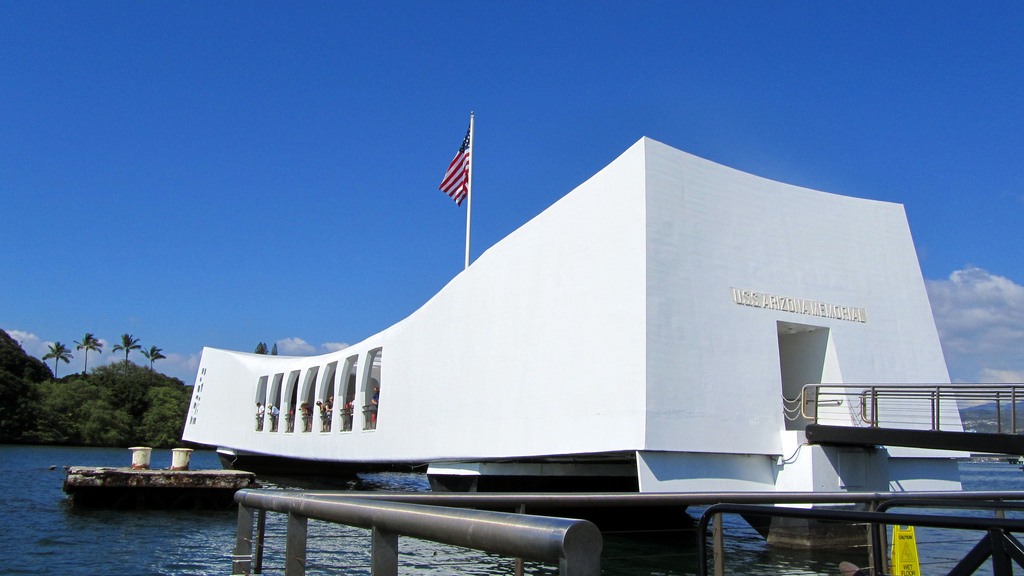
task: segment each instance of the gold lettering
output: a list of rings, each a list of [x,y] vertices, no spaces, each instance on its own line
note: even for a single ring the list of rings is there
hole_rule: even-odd
[[[774,310],[847,321],[867,323],[866,309],[862,308],[851,307],[835,304],[746,290],[731,288],[732,299],[736,304]]]

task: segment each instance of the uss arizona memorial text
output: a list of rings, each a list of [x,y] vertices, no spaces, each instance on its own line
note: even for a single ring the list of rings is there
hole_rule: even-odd
[[[864,308],[851,307],[803,299],[732,288],[732,300],[737,304],[777,311],[782,311],[819,317],[864,323],[867,322],[867,316]]]

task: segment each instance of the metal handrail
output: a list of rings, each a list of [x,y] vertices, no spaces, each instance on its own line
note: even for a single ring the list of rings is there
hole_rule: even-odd
[[[954,410],[958,401],[987,402],[995,403],[997,415],[997,432],[1014,434],[1018,432],[1017,414],[1017,402],[1024,399],[1024,384],[830,384],[812,383],[801,387],[801,417],[817,424],[820,416],[818,408],[822,406],[837,405],[847,402],[859,409],[858,417],[862,423],[872,427],[881,427],[880,406],[906,414],[916,405],[928,411],[931,430],[940,431],[945,423],[941,419],[944,404],[953,401]],[[1010,402],[1010,421],[1007,427],[1003,421],[1003,402]]]
[[[306,520],[313,519],[372,529],[371,572],[374,576],[392,576],[398,573],[398,536],[405,536],[558,565],[562,576],[599,576],[602,539],[599,530],[589,521],[353,498],[256,490],[239,490],[234,499],[239,504],[238,527],[233,567],[233,574],[250,574],[254,562],[260,567],[263,533],[257,534],[257,557],[253,559],[253,510],[288,513],[285,576],[302,576],[305,572]]]
[[[899,501],[924,498],[946,501],[953,499],[976,501],[1004,500],[1024,501],[1024,491],[924,491],[902,492],[784,492],[762,491],[633,493],[450,493],[369,491],[361,492],[324,490],[303,492],[307,497],[323,500],[373,500],[448,507],[510,511],[599,507],[606,508],[625,508],[706,506],[719,503],[784,505],[789,504],[839,505],[848,504],[861,504],[871,509],[884,501]]]
[[[344,503],[351,512],[353,505],[383,509],[410,504],[409,510],[427,510],[429,518],[440,511],[448,513],[455,507],[471,507],[475,509],[516,510],[523,512],[531,508],[557,508],[677,506],[682,507],[721,504],[859,504],[873,510],[887,501],[889,506],[929,499],[933,502],[971,501],[976,503],[995,500],[1024,502],[1024,491],[832,492],[736,492],[662,493],[438,493],[322,491],[242,490],[235,495],[240,507],[234,566],[234,574],[249,574],[251,569],[261,572],[265,510],[289,513],[289,529],[286,574],[303,574],[305,550],[305,520],[308,516],[298,506],[318,506]],[[592,524],[586,528],[591,536],[596,536],[597,546],[590,557],[593,564],[572,573],[597,574],[599,570],[600,535]],[[420,527],[427,532],[423,539],[447,542],[436,537],[437,524],[429,522]],[[500,523],[540,518],[518,514],[499,514]],[[257,538],[253,538],[254,515],[261,526],[256,528]],[[520,551],[495,551],[515,557]],[[397,566],[396,555],[387,554],[393,560],[390,565]],[[396,572],[378,570],[373,574],[392,574]],[[366,520],[351,525],[367,527]],[[454,510],[473,514],[475,510]],[[384,549],[397,550],[397,544]],[[528,553],[520,557],[536,558]]]
[[[734,514],[807,519],[820,521],[870,524],[872,532],[872,562],[875,567],[875,573],[880,573],[881,567],[885,565],[884,546],[880,545],[879,527],[886,525],[906,525],[937,528],[975,530],[991,533],[998,532],[995,536],[1011,532],[1024,532],[1024,520],[997,518],[981,518],[925,514],[899,514],[884,512],[872,512],[795,508],[772,506],[733,504],[717,504],[707,508],[702,514],[698,522],[698,574],[704,576],[708,574],[707,532],[711,520],[725,514]],[[996,548],[988,550],[993,556],[993,562],[1007,567],[1007,551]],[[996,570],[997,575],[1012,574],[1012,571]],[[722,572],[720,564],[716,564],[716,572]],[[721,525],[720,520],[715,520],[716,525]],[[720,549],[720,543],[715,543],[716,548]]]

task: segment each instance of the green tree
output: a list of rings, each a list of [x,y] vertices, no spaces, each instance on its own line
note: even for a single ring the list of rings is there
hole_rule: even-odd
[[[54,370],[54,375],[56,378],[58,362],[61,361],[68,363],[73,356],[68,348],[58,341],[50,345],[49,346],[49,352],[42,357],[43,361],[53,358],[55,363]]]
[[[35,425],[32,430],[25,434],[23,440],[31,443],[69,445],[86,445],[82,430],[88,418],[85,408],[89,403],[101,401],[107,411],[112,410],[109,392],[88,380],[80,379],[70,383],[51,381],[41,383],[36,386],[40,400],[35,409]]]
[[[141,346],[138,339],[127,333],[126,333],[121,336],[121,343],[114,346],[112,350],[115,352],[124,351],[125,355],[125,376],[127,377],[128,356],[131,351],[140,349]]]
[[[273,355],[278,355],[278,349],[276,341],[272,346],[270,354]]]
[[[134,420],[129,414],[112,406],[106,398],[93,398],[84,403],[81,410],[81,437],[84,444],[92,446],[114,447],[131,445],[135,444]]]
[[[255,353],[264,355],[268,354],[268,348],[265,342],[259,342],[255,349]]]
[[[36,383],[45,381],[53,378],[53,374],[43,361],[26,353],[18,342],[11,337],[4,331],[0,329],[0,368],[16,377],[25,379],[29,382]]]
[[[53,374],[43,361],[24,352],[20,344],[4,331],[0,329],[0,443],[24,442],[25,437],[36,425],[36,419],[39,409],[39,397],[36,387],[38,383],[52,380]]]
[[[166,447],[174,447],[180,445],[180,441],[190,400],[190,389],[184,386],[156,386],[148,390],[146,396],[147,409],[141,421],[138,432],[141,441],[145,446]]]
[[[98,353],[102,351],[103,344],[91,333],[86,333],[81,341],[75,341],[76,346],[76,350],[85,350],[83,372],[83,374],[87,373],[87,360],[89,351],[94,351]]]
[[[79,445],[118,447],[137,445],[170,448],[181,446],[181,434],[189,406],[192,389],[176,378],[172,378],[126,360],[124,365],[99,365],[87,376],[76,373],[56,381],[49,367],[41,359],[26,355],[20,344],[0,329],[0,443],[20,443]]]
[[[142,350],[142,354],[150,361],[150,370],[153,371],[153,365],[156,360],[162,359],[166,359],[166,356],[162,354],[162,349],[155,346],[151,346],[148,350]]]

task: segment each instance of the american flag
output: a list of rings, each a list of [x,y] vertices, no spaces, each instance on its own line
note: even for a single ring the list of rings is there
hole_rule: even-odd
[[[468,194],[471,149],[470,130],[467,130],[466,135],[458,152],[451,162],[439,187],[440,190],[450,196],[460,206]]]

